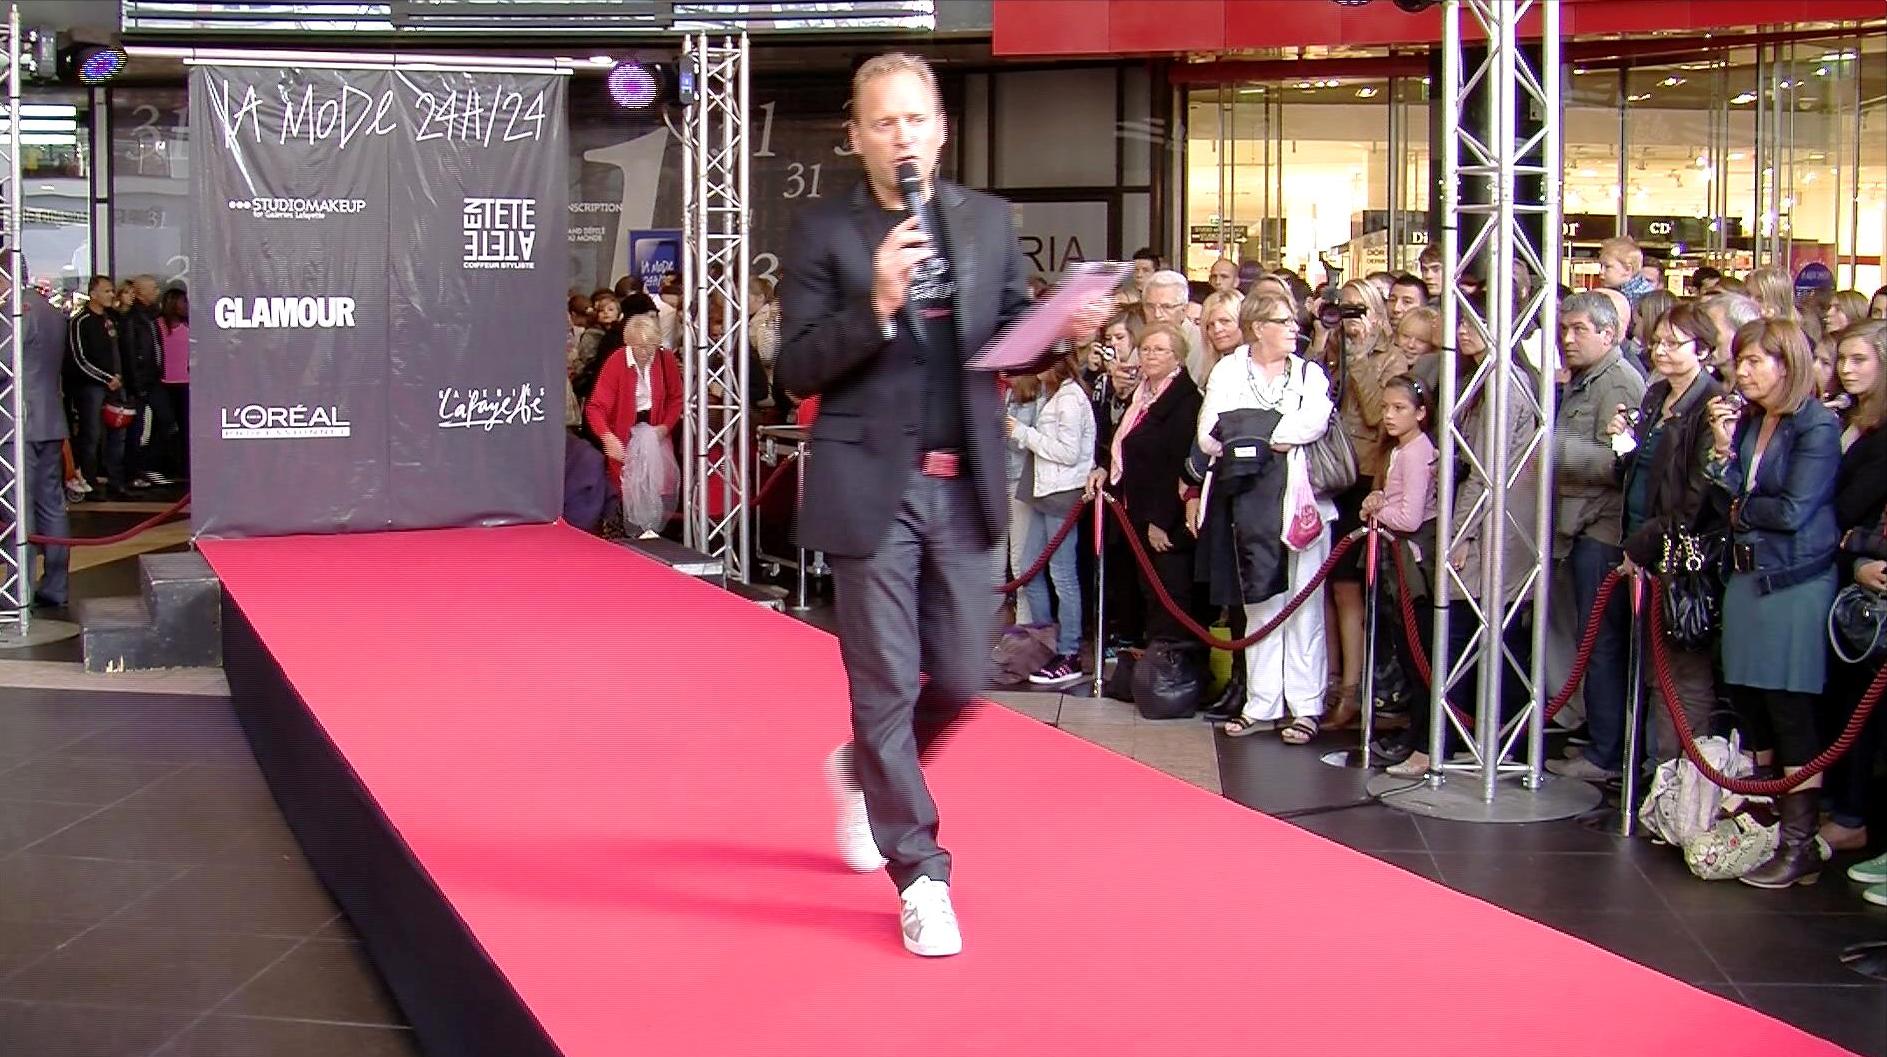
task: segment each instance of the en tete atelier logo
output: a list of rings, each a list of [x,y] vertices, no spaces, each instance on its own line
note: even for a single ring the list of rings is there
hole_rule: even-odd
[[[523,382],[515,388],[474,388],[462,391],[454,387],[441,388],[438,392],[438,427],[442,429],[461,428],[469,429],[476,428],[486,432],[508,425],[527,425],[545,420],[546,416],[543,405],[546,388]]]

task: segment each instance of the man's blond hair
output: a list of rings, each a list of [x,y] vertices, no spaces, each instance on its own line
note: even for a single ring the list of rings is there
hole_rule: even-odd
[[[854,74],[852,93],[853,109],[856,114],[857,101],[865,87],[871,82],[896,73],[910,73],[915,75],[929,88],[935,102],[937,113],[942,114],[944,108],[940,89],[933,70],[923,58],[904,52],[891,52],[874,56],[860,65]]]

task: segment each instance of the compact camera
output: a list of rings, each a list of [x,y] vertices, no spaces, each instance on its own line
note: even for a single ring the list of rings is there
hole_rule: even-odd
[[[1340,326],[1343,320],[1364,318],[1367,314],[1365,306],[1348,304],[1332,300],[1321,305],[1318,312],[1319,320],[1327,330]]]

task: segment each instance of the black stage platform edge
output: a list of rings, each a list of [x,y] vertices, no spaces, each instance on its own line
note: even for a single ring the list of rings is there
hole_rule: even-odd
[[[278,805],[317,875],[346,913],[413,1028],[424,1052],[441,1057],[562,1057],[546,1032],[421,866],[333,742],[326,735],[237,604],[224,589],[222,600],[224,661],[233,707]]]

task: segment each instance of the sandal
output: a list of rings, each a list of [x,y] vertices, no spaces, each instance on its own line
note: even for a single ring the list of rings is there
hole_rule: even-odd
[[[1243,737],[1251,734],[1276,730],[1280,721],[1253,719],[1241,715],[1232,718],[1218,725],[1218,729],[1229,737]]]
[[[1285,726],[1280,735],[1282,742],[1293,745],[1307,745],[1319,734],[1321,727],[1320,718],[1315,716],[1299,716],[1292,719],[1289,725]]]
[[[1342,688],[1333,705],[1326,706],[1330,719],[1321,723],[1321,730],[1343,730],[1355,727],[1361,717],[1360,689],[1356,684]]]

